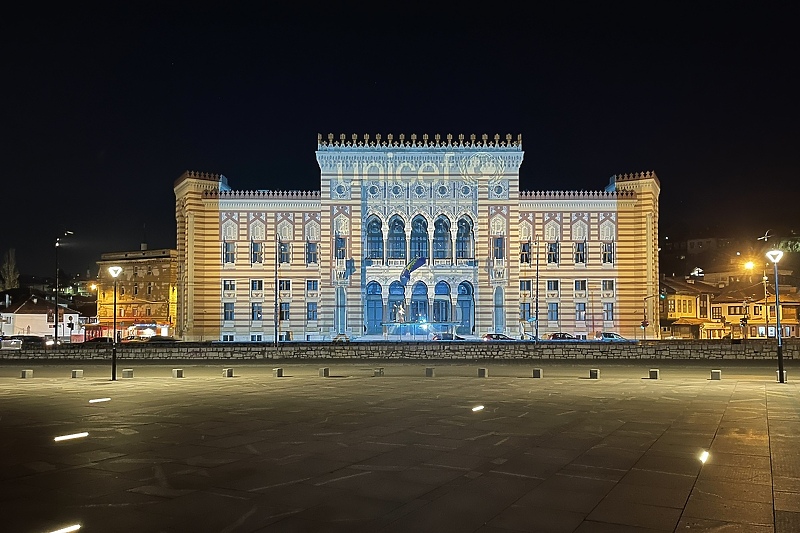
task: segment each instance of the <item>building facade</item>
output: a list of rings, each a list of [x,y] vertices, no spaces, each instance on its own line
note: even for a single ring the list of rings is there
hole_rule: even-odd
[[[175,334],[175,319],[177,311],[177,251],[170,249],[147,250],[144,245],[142,250],[102,254],[98,262],[99,270],[97,285],[97,303],[98,322],[104,336],[112,336],[114,325],[114,308],[116,307],[116,330],[119,338],[159,335],[170,336]],[[115,291],[115,280],[107,269],[112,266],[117,266],[122,269],[116,280],[116,306],[114,301]]]
[[[514,337],[565,331],[585,338],[605,330],[641,338],[643,319],[658,314],[658,200],[661,184],[653,171],[614,176],[601,191],[519,191],[519,170],[524,157],[520,138],[446,136],[335,138],[319,136],[316,156],[321,172],[319,191],[235,191],[222,175],[186,172],[175,181],[177,233],[178,299],[176,334],[185,340],[271,341],[370,336],[400,339],[444,331],[469,336],[501,331]],[[647,325],[649,338],[658,337],[658,325]]]

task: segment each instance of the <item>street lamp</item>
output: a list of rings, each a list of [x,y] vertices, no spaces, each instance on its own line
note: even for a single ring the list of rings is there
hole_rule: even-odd
[[[58,302],[59,290],[59,270],[58,249],[62,238],[73,234],[73,232],[68,230],[64,232],[63,236],[56,238],[55,243],[55,259],[56,265],[55,288],[55,296],[54,300],[55,304],[54,327],[54,348],[57,348],[59,344],[59,331],[58,327],[59,323],[59,306]]]
[[[774,269],[775,285],[776,317],[776,331],[777,347],[778,365],[779,383],[785,383],[782,347],[780,316],[779,290],[778,283],[778,263],[782,257],[783,253],[781,250],[772,250],[766,253],[767,258],[773,263]]]
[[[116,322],[117,312],[117,279],[122,270],[122,268],[118,266],[112,266],[107,269],[114,281],[113,294],[113,320],[112,365],[112,381],[116,379],[116,366],[117,344]]]

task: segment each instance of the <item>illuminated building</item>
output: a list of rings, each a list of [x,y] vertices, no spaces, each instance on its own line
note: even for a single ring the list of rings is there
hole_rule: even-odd
[[[270,341],[276,339],[331,339],[338,335],[398,338],[452,327],[461,336],[501,331],[518,338],[535,330],[533,319],[538,316],[540,337],[562,330],[587,338],[600,331],[614,331],[633,338],[658,337],[656,319],[642,332],[643,314],[654,320],[658,314],[658,234],[659,181],[654,172],[616,175],[599,191],[519,191],[519,169],[524,157],[520,138],[403,137],[335,139],[331,134],[326,140],[319,136],[316,157],[322,173],[319,191],[233,190],[223,175],[187,171],[175,181],[179,288],[177,334],[186,340]],[[412,272],[406,285],[399,280],[404,267],[418,257],[425,257],[425,264]],[[429,325],[423,328],[395,326],[398,321]]]

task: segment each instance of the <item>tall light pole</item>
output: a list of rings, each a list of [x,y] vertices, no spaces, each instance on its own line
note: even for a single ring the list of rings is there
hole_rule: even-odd
[[[785,383],[782,347],[781,327],[780,318],[780,312],[778,278],[778,263],[782,257],[783,253],[781,250],[772,250],[766,253],[767,258],[773,263],[774,269],[775,284],[776,316],[776,330],[777,348],[779,383]]]
[[[55,296],[54,300],[55,304],[54,327],[54,348],[57,348],[59,344],[59,331],[58,327],[59,323],[59,306],[58,302],[59,290],[59,268],[58,251],[60,244],[62,238],[73,234],[73,232],[68,230],[64,232],[63,236],[56,238],[55,245],[55,261],[56,265],[55,288]]]
[[[113,294],[113,319],[112,366],[112,381],[117,379],[116,367],[117,345],[116,321],[117,313],[117,279],[122,270],[122,268],[118,266],[112,266],[107,269],[114,281]]]
[[[535,308],[534,313],[535,321],[535,343],[538,343],[539,337],[539,235],[534,235],[534,244],[536,248],[536,259],[535,282]]]

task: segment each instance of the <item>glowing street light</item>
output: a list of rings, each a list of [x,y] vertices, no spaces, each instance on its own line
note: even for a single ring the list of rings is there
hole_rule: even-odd
[[[776,315],[776,331],[779,381],[781,383],[785,383],[784,372],[781,331],[779,294],[778,279],[778,263],[782,257],[783,253],[781,250],[772,250],[766,253],[767,258],[772,262],[774,267],[775,287]]]
[[[112,380],[117,380],[116,369],[117,341],[116,323],[117,311],[117,278],[122,271],[122,267],[116,266],[112,266],[107,269],[114,280],[113,295],[113,325],[112,362]]]

